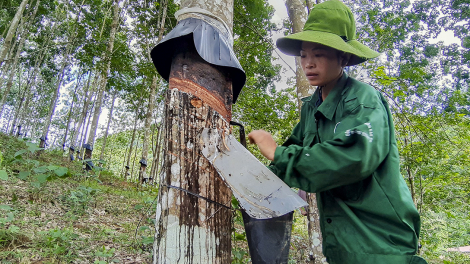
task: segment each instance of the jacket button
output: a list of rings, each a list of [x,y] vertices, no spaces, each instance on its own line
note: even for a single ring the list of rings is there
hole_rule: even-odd
[[[328,218],[327,217],[327,221],[326,219],[327,223],[329,223],[329,225],[332,221],[332,219]]]

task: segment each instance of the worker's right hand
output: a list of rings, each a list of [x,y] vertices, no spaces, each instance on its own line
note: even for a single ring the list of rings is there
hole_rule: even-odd
[[[248,134],[249,143],[253,144],[257,144],[263,156],[272,161],[274,160],[274,154],[277,147],[277,145],[270,133],[266,131],[262,130],[255,130]]]

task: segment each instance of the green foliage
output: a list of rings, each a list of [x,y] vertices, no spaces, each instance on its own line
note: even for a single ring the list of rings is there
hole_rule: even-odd
[[[65,194],[59,197],[59,201],[68,208],[68,212],[74,215],[81,215],[85,214],[87,209],[89,208],[89,204],[93,202],[94,198],[99,190],[90,187],[80,186],[76,190],[72,190]]]
[[[62,259],[67,260],[73,260],[76,256],[74,252],[73,248],[74,241],[78,239],[78,235],[73,232],[73,230],[65,229],[51,229],[53,230],[38,232],[42,239],[41,244],[43,248],[48,249],[48,254],[55,256],[61,256]]]

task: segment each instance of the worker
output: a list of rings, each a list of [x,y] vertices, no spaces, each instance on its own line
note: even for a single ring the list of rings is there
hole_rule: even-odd
[[[392,117],[387,102],[378,90],[347,75],[344,71],[344,67],[356,65],[380,55],[356,40],[355,20],[350,9],[338,0],[329,0],[317,5],[312,9],[302,32],[287,36],[277,41],[277,47],[287,55],[300,56],[301,66],[310,84],[318,87],[313,95],[303,99],[300,120],[287,140],[281,147],[277,145],[270,133],[262,130],[253,131],[248,136],[251,143],[257,145],[264,156],[271,161],[270,169],[288,185],[312,193],[316,193],[323,241],[323,252],[329,264],[425,264],[425,260],[417,255],[420,226],[420,217],[399,168],[399,156]]]

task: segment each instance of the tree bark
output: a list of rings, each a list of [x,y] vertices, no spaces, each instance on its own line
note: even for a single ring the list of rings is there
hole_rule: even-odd
[[[208,161],[200,153],[201,148],[198,138],[200,131],[204,128],[216,128],[224,133],[229,129],[229,123],[231,116],[231,105],[218,105],[220,101],[215,102],[210,100],[220,96],[225,99],[232,94],[232,85],[230,77],[219,67],[212,66],[201,59],[193,47],[182,40],[171,67],[169,90],[166,95],[164,146],[164,172],[161,177],[159,199],[156,219],[157,227],[154,246],[154,263],[231,263],[231,192]],[[213,108],[224,109],[228,115],[217,113]],[[200,98],[193,95],[194,91],[199,91]],[[219,95],[216,91],[222,91]]]
[[[97,130],[98,124],[99,119],[101,111],[101,107],[103,99],[103,95],[106,89],[107,82],[111,64],[111,58],[113,50],[116,33],[119,23],[119,13],[120,9],[119,4],[120,0],[114,0],[114,15],[113,20],[111,26],[110,36],[106,53],[105,52],[103,60],[106,64],[105,69],[101,72],[100,85],[98,92],[98,96],[96,101],[92,124],[91,127],[87,142],[88,145],[93,146]],[[91,159],[92,152],[90,150],[86,158]]]
[[[104,160],[104,153],[105,151],[108,134],[111,122],[112,122],[112,118],[114,107],[116,96],[116,92],[114,92],[113,95],[112,102],[108,118],[107,126],[103,139],[103,141],[100,156],[100,160]]]
[[[0,50],[0,66],[1,66],[5,58],[11,47],[12,40],[14,36],[20,20],[24,11],[25,7],[29,0],[23,0],[20,5],[10,25],[8,32],[6,36],[2,47]]]
[[[308,223],[309,245],[308,261],[315,264],[326,263],[326,259],[322,253],[322,238],[319,218],[319,214],[315,193],[307,193],[307,200],[308,204],[307,215]],[[299,0],[286,0],[286,5],[289,17],[292,27],[292,33],[301,32],[307,18],[307,15],[305,11],[306,6]],[[299,114],[302,103],[301,99],[314,93],[315,89],[310,85],[303,71],[300,61],[300,57],[295,57],[296,67],[296,83]],[[310,9],[310,3],[306,1],[307,8]]]

